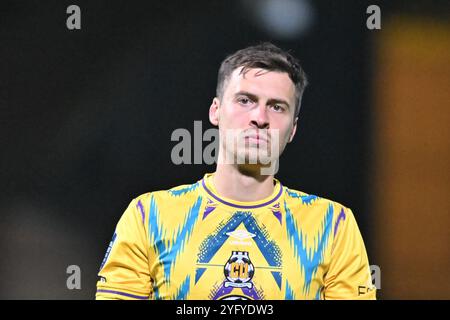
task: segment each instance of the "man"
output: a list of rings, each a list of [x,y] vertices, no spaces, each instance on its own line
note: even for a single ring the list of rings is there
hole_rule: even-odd
[[[351,210],[338,203],[283,186],[274,176],[278,157],[295,135],[302,94],[307,82],[305,75],[296,59],[272,44],[265,43],[238,51],[224,60],[219,70],[217,93],[209,110],[209,118],[212,124],[219,127],[219,151],[216,171],[193,184],[179,186],[169,190],[146,193],[133,200],[119,222],[99,272],[100,280],[97,284],[97,299],[355,299],[375,299],[375,289],[372,284],[367,255],[362,238]]]

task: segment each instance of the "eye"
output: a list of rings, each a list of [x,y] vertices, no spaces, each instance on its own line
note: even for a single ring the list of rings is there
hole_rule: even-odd
[[[248,105],[252,102],[249,98],[245,97],[240,97],[236,100],[241,104],[244,105]]]
[[[274,111],[279,112],[283,112],[285,110],[283,106],[279,105],[273,105],[272,107]]]

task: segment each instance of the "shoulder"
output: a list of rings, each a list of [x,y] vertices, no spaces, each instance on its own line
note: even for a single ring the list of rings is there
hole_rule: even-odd
[[[326,206],[331,206],[334,208],[340,208],[344,210],[351,210],[341,203],[321,196],[312,194],[309,194],[305,192],[289,188],[290,187],[285,187],[285,200],[292,203],[296,202],[306,206],[317,207]]]
[[[145,219],[150,216],[154,216],[154,217],[163,215],[166,219],[168,214],[174,217],[180,217],[184,212],[188,212],[192,208],[199,209],[201,202],[201,197],[199,191],[200,181],[190,184],[185,184],[173,187],[169,189],[152,191],[139,195],[132,200],[133,205]]]
[[[358,231],[356,220],[351,209],[339,202],[319,196],[306,193],[302,191],[286,188],[285,193],[285,205],[286,219],[288,230],[292,231],[301,230],[305,234],[309,234],[313,237],[319,234],[326,238],[329,236],[334,240],[338,234],[348,235],[349,233],[353,234]]]
[[[329,199],[324,197],[285,187],[285,208],[287,212],[292,214],[293,218],[312,219],[322,221],[324,219],[329,223],[335,224],[337,229],[337,225],[344,221],[355,220],[352,210],[348,207],[340,202]]]
[[[132,200],[137,203],[139,202],[144,203],[150,202],[153,198],[154,201],[167,200],[175,201],[180,200],[185,200],[186,197],[193,196],[197,195],[197,190],[200,184],[200,181],[190,184],[185,184],[172,187],[168,189],[151,191],[139,195]]]

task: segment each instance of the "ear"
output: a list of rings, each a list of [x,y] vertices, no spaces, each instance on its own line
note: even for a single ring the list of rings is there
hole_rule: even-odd
[[[212,125],[213,124],[214,126],[218,126],[219,122],[219,117],[220,101],[216,96],[213,100],[209,110],[209,119]]]
[[[298,117],[296,117],[294,121],[294,123],[291,134],[290,135],[288,143],[290,143],[292,141],[297,129],[297,127]]]

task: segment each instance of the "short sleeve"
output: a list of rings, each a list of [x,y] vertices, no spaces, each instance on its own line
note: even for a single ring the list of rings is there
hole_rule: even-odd
[[[335,232],[329,268],[325,276],[325,282],[324,295],[325,299],[353,299],[357,300],[362,299],[376,299],[376,289],[372,284],[370,267],[367,254],[363,240],[352,211],[347,208],[342,208],[340,214],[336,219],[334,231]]]
[[[148,299],[151,295],[151,279],[149,269],[147,237],[145,230],[145,219],[144,210],[141,203],[135,199],[130,204],[123,214],[118,223],[114,234],[103,261],[98,275],[100,279],[97,283],[96,299],[100,300],[109,299]]]

